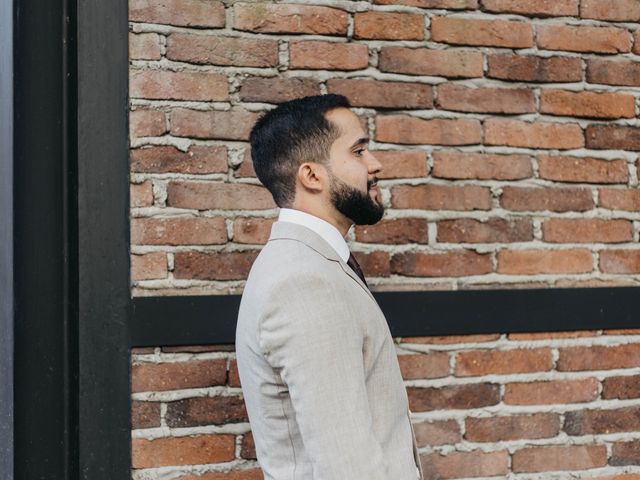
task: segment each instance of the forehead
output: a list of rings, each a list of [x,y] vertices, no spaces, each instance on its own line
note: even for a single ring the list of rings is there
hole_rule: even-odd
[[[339,139],[346,139],[353,138],[355,139],[366,136],[365,132],[360,121],[359,117],[347,108],[336,108],[326,113],[326,118],[336,126],[339,128],[340,134]]]

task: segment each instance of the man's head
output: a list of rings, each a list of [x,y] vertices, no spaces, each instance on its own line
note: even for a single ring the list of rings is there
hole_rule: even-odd
[[[369,140],[357,116],[349,110],[350,105],[345,97],[338,95],[323,95],[301,98],[281,104],[263,116],[255,125],[250,136],[254,168],[259,179],[271,192],[278,207],[301,208],[326,219],[337,217],[337,223],[373,224],[379,220],[384,212],[376,175],[380,171],[381,165],[367,149]]]

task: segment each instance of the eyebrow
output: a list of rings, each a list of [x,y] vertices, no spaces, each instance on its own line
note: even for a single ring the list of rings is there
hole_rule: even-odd
[[[368,144],[370,140],[368,137],[361,137],[353,143],[350,147],[350,149],[355,147],[359,145]]]

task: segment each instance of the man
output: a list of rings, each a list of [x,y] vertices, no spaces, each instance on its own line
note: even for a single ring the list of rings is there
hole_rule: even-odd
[[[352,224],[374,224],[385,213],[376,177],[382,166],[367,148],[369,140],[346,98],[337,94],[300,98],[280,105],[260,119],[251,132],[252,158],[257,176],[270,191],[281,210],[268,242],[252,266],[241,301],[236,336],[237,363],[259,462],[267,480],[414,480],[422,477],[409,415],[408,404],[393,341],[384,317],[344,239]]]

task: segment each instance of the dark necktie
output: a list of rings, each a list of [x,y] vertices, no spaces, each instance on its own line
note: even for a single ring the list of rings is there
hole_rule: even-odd
[[[347,263],[352,269],[359,277],[365,285],[365,286],[369,287],[366,281],[362,270],[360,266],[355,258],[351,252],[348,260]]]

